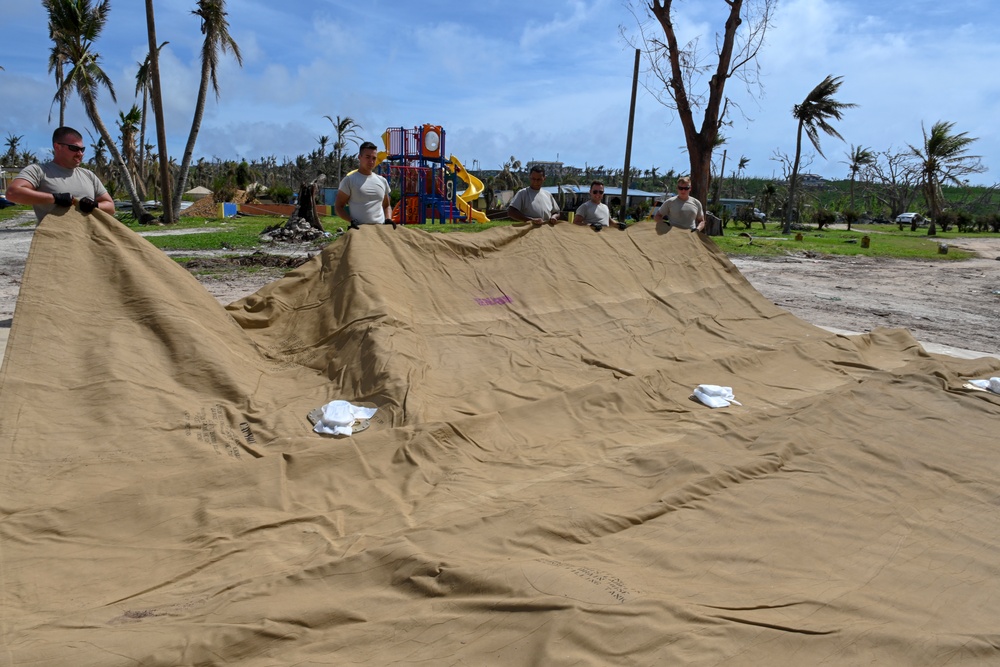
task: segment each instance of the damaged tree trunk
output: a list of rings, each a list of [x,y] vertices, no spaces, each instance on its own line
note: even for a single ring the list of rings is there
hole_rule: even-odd
[[[323,226],[317,211],[315,201],[316,190],[325,182],[325,175],[321,175],[310,183],[301,183],[296,207],[288,219],[282,224],[277,224],[264,230],[261,235],[262,240],[269,241],[292,242],[300,242],[311,241],[323,236],[328,236]]]
[[[315,203],[315,196],[318,185],[321,185],[325,180],[325,175],[322,175],[310,183],[304,183],[300,184],[297,207],[290,218],[288,222],[290,222],[297,216],[308,223],[311,227],[320,231],[325,231],[325,230],[319,218]]]

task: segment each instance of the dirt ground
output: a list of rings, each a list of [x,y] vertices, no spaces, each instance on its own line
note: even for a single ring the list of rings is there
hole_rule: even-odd
[[[833,258],[810,258],[800,255],[771,259],[733,258],[734,263],[754,287],[774,303],[813,324],[854,332],[867,332],[877,327],[906,328],[920,341],[996,354],[1000,353],[1000,237],[987,239],[962,239],[949,241],[951,247],[971,250],[979,254],[977,259],[962,261],[920,261],[875,259],[867,257]],[[30,214],[19,220],[0,221],[0,327],[10,327],[33,228],[19,226],[24,219],[34,219]],[[283,274],[283,267],[271,267],[255,272],[213,269],[210,275],[199,275],[199,281],[224,305],[252,293]]]

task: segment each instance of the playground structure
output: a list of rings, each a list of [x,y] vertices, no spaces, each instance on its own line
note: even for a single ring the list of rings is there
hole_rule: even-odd
[[[468,171],[455,155],[445,158],[445,132],[440,126],[425,124],[411,129],[399,127],[387,129],[382,136],[385,150],[378,153],[378,171],[393,183],[398,183],[400,198],[393,211],[393,221],[408,224],[425,224],[429,222],[488,222],[486,215],[471,206],[478,199],[483,189],[483,183]],[[464,192],[458,193],[458,180],[466,185]]]

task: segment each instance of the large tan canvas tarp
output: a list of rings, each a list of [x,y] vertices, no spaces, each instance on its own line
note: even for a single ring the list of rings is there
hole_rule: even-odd
[[[965,379],[999,374],[998,359],[965,361],[930,355],[904,330],[841,337],[802,322],[759,296],[710,240],[645,224],[596,234],[587,227],[498,228],[475,234],[435,234],[371,226],[352,232],[285,278],[224,309],[185,270],[110,217],[70,214],[46,217],[35,233],[0,380],[0,664],[112,667],[142,665],[900,665],[985,664],[1000,661],[1000,396],[963,389]],[[306,414],[334,398],[379,407],[371,428],[348,438],[313,434]],[[731,385],[742,405],[713,410],[690,399],[695,385]]]

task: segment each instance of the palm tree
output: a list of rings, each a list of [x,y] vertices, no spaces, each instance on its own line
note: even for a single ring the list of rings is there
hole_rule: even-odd
[[[138,196],[145,198],[144,185],[139,167],[141,162],[142,148],[137,149],[135,140],[138,126],[142,120],[142,115],[137,105],[133,104],[129,112],[119,112],[118,126],[121,132],[122,154],[130,176],[136,185]]]
[[[944,207],[941,185],[947,183],[961,185],[960,177],[985,171],[980,161],[980,157],[967,154],[969,147],[978,138],[968,137],[966,132],[956,134],[952,133],[955,124],[938,120],[932,127],[929,134],[922,125],[923,147],[909,146],[911,153],[920,161],[922,188],[929,212],[930,220],[928,235],[936,235],[935,221],[941,213]]]
[[[160,81],[159,52],[168,42],[157,45],[153,0],[145,0],[145,10],[147,29],[148,91],[155,119],[158,153],[160,192],[159,198],[162,203],[162,221],[166,224],[177,222],[172,205],[171,188],[172,182],[168,157],[168,151]]]
[[[136,74],[136,86],[135,93],[142,96],[141,119],[139,138],[139,146],[145,146],[145,139],[148,114],[148,99],[151,86],[150,73],[150,59],[148,53],[143,63],[138,63],[139,67]],[[145,163],[145,153],[140,150],[138,158],[138,171],[144,181],[146,176]]]
[[[794,207],[794,199],[802,148],[802,135],[804,131],[815,149],[823,157],[819,139],[819,131],[843,140],[839,133],[830,123],[831,119],[841,120],[844,110],[858,106],[856,104],[840,102],[833,97],[841,86],[842,78],[829,75],[816,86],[801,103],[794,106],[792,114],[798,121],[796,151],[789,183],[789,194],[785,214],[785,221],[782,233],[787,234],[791,232],[791,220]]]
[[[136,63],[139,65],[136,75],[136,84],[135,93],[142,96],[141,119],[139,138],[139,145],[145,147],[146,143],[145,139],[148,115],[147,113],[153,86],[152,66],[151,57],[148,52],[146,57],[142,63]],[[142,179],[146,180],[146,172],[145,153],[141,150],[138,155],[137,171]],[[169,42],[164,42],[156,48],[157,54]],[[154,117],[157,112],[154,105]]]
[[[336,140],[333,145],[334,151],[336,156],[337,170],[336,178],[338,186],[341,179],[342,168],[341,167],[343,152],[346,147],[346,142],[349,140],[357,142],[360,138],[355,129],[364,129],[350,117],[341,118],[338,114],[335,121],[331,116],[327,115],[323,117],[328,119],[334,127],[336,134]]]
[[[14,165],[17,159],[21,140],[23,139],[23,135],[13,135],[12,133],[8,132],[5,142],[6,148],[2,161],[10,166]]]
[[[49,59],[49,74],[54,73],[56,82],[57,91],[62,90],[64,78],[64,66],[65,58],[58,48],[57,28],[50,19],[49,26],[49,36],[53,43]],[[59,103],[59,127],[65,126],[65,119],[66,95],[57,95],[57,99]],[[49,121],[51,119],[51,105],[50,107]]]
[[[112,99],[116,101],[113,83],[99,65],[100,55],[92,48],[106,24],[110,8],[110,0],[103,0],[95,6],[90,0],[41,0],[49,15],[50,32],[55,42],[54,50],[71,66],[53,100],[65,100],[74,90],[83,102],[88,117],[103,139],[119,170],[122,181],[132,202],[133,215],[140,220],[145,212],[122,156],[103,121],[97,107],[97,98],[100,88],[106,87]]]
[[[743,172],[746,168],[750,160],[751,159],[741,155],[739,159],[737,168],[734,170],[733,183],[731,189],[731,196],[735,198],[737,184]]]
[[[848,160],[845,164],[849,165],[850,175],[850,210],[855,211],[855,194],[854,187],[857,174],[865,167],[875,163],[875,155],[870,149],[859,146],[854,146],[852,143],[850,151],[846,153]]]
[[[177,187],[173,194],[173,211],[175,219],[179,217],[182,194],[185,189],[190,165],[204,112],[208,89],[210,84],[218,99],[220,93],[217,78],[217,72],[221,53],[231,50],[238,63],[242,67],[242,57],[237,44],[228,31],[225,8],[225,0],[197,0],[198,9],[191,12],[201,18],[201,30],[205,36],[202,49],[202,63],[201,82],[191,129],[182,159]]]
[[[152,170],[148,170],[143,176],[146,190],[146,195],[154,200],[158,198],[163,202],[163,197],[158,194],[158,185],[157,180],[160,175]],[[158,154],[153,152],[155,147],[151,144],[144,144],[144,163],[151,164],[158,159]],[[163,210],[166,212],[170,206],[165,206]]]
[[[322,135],[316,139],[319,144],[319,156],[320,160],[324,159],[326,155],[326,148],[330,138],[328,135]]]
[[[93,135],[91,135],[92,142],[90,146],[92,150],[91,157],[89,162],[94,172],[107,187],[106,182],[110,175],[108,172],[105,151],[105,140],[100,136],[95,143],[93,140]]]
[[[495,184],[495,189],[506,190],[515,190],[521,187],[521,181],[518,173],[522,167],[521,161],[516,159],[516,157],[512,155],[508,161],[503,164],[500,172],[496,175]]]

